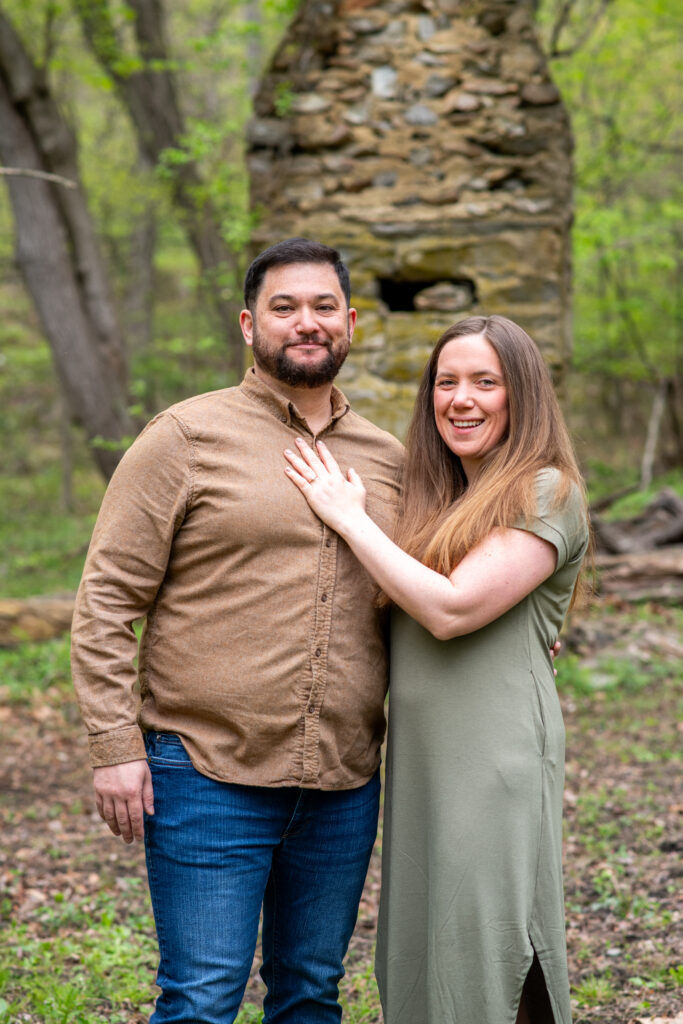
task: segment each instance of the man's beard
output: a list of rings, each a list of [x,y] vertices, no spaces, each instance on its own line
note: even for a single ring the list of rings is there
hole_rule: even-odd
[[[349,351],[350,341],[348,333],[343,343],[339,342],[336,352],[328,342],[321,342],[325,347],[325,356],[313,366],[293,361],[288,354],[288,346],[274,351],[268,345],[259,332],[254,328],[252,338],[252,346],[255,363],[272,377],[291,387],[307,387],[312,388],[331,383],[337,375]]]

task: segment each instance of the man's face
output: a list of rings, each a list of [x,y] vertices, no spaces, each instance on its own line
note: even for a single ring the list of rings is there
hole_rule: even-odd
[[[330,383],[337,374],[347,355],[356,321],[356,310],[348,308],[334,268],[330,264],[294,263],[270,268],[264,276],[253,313],[248,310],[241,311],[240,323],[246,343],[252,347],[257,370],[290,387],[317,387]]]

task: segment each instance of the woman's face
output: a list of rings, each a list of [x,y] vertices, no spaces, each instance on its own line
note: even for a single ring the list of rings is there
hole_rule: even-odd
[[[500,361],[494,349],[482,334],[454,338],[445,344],[439,354],[433,394],[435,422],[440,435],[451,451],[459,457],[468,480],[472,480],[476,475],[485,456],[506,436],[509,420],[507,394]]]

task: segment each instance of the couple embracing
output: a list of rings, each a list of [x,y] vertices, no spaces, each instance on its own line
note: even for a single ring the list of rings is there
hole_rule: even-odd
[[[305,239],[290,239],[261,252],[247,271],[241,326],[255,362],[239,386],[184,400],[153,419],[126,454],[108,487],[88,554],[73,622],[73,675],[88,732],[98,810],[114,834],[144,840],[160,953],[160,989],[151,1024],[227,1024],[235,1019],[248,980],[262,911],[264,1024],[332,1024],[342,1019],[337,992],[377,829],[380,751],[390,664],[391,691],[377,971],[385,1024],[570,1024],[561,873],[561,826],[564,734],[551,657],[588,542],[585,500],[569,438],[540,352],[524,330],[503,317],[472,317],[454,324],[438,341],[423,376],[405,446],[352,411],[333,381],[349,350],[356,321],[347,269],[335,250]],[[138,663],[134,621],[145,617]]]

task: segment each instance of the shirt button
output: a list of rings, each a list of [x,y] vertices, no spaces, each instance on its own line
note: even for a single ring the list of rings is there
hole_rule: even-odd
[[[320,648],[317,648],[315,651],[315,655],[316,657],[320,657],[322,652]]]
[[[321,596],[321,600],[322,602],[326,602],[327,600],[327,594],[325,593],[324,592]]]
[[[326,541],[326,546],[327,548],[331,547],[332,543],[332,539],[330,538],[329,537]]]
[[[315,711],[315,706],[312,704],[310,704],[307,709],[307,710],[309,714],[313,714]]]

